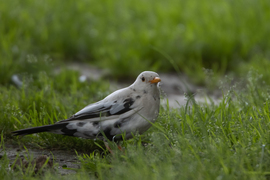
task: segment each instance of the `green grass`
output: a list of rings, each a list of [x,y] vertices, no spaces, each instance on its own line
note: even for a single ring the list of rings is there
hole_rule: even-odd
[[[124,153],[119,151],[113,142],[111,146],[115,154],[111,155],[103,151],[104,146],[99,142],[95,143],[94,141],[46,133],[21,137],[14,137],[10,135],[13,130],[35,126],[50,124],[68,117],[89,103],[94,102],[108,94],[108,84],[103,81],[78,83],[79,74],[75,71],[63,70],[59,75],[41,72],[37,74],[35,79],[29,81],[20,89],[10,86],[1,86],[0,93],[1,110],[0,131],[4,134],[1,143],[2,152],[6,142],[22,146],[55,149],[65,149],[69,151],[79,151],[85,153],[79,156],[82,166],[78,173],[68,176],[72,179],[92,178],[97,179],[242,179],[263,179],[270,175],[269,167],[270,163],[269,159],[270,125],[269,107],[270,103],[269,98],[269,86],[262,83],[262,76],[256,71],[251,71],[246,77],[244,83],[240,82],[233,86],[228,91],[224,90],[224,95],[220,104],[198,104],[192,99],[188,100],[191,105],[170,110],[168,106],[162,106],[159,118],[152,128],[141,136],[136,136],[133,140],[123,141]],[[20,171],[12,172],[8,170],[9,160],[5,156],[0,159],[0,175],[6,179],[35,178],[52,179],[66,178],[49,171],[37,176],[32,176],[33,169],[29,168],[26,172]]]
[[[182,0],[160,1],[153,0],[147,1],[126,1],[122,0],[112,1],[105,0],[101,1],[93,1],[89,0],[77,1],[68,0],[64,2],[49,0],[38,1],[30,0],[23,1],[17,0],[4,1],[0,0],[0,19],[1,23],[0,32],[1,41],[0,46],[0,58],[7,68],[1,69],[1,75],[9,76],[22,70],[14,68],[13,63],[23,67],[27,55],[43,56],[48,54],[55,61],[61,61],[76,60],[88,62],[109,69],[111,76],[120,77],[134,77],[143,70],[170,71],[175,69],[167,58],[171,57],[182,72],[191,76],[194,82],[202,83],[205,78],[202,68],[212,69],[216,73],[222,75],[226,72],[241,69],[241,63],[254,62],[254,57],[259,54],[269,60],[270,43],[269,38],[270,22],[270,2],[266,0],[241,0],[237,1],[229,0],[203,0],[199,2],[195,0],[186,1]]]

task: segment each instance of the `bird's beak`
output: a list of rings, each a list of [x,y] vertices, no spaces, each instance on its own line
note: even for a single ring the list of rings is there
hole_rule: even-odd
[[[153,84],[153,83],[157,83],[161,81],[162,80],[158,77],[155,77],[153,80],[149,81],[149,82]]]

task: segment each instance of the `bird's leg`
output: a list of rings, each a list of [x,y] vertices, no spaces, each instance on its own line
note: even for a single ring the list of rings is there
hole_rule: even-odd
[[[106,142],[104,142],[106,148],[113,156],[114,154],[111,148],[110,148],[108,143]],[[122,152],[124,152],[124,150],[118,143],[117,145],[118,149]]]
[[[111,148],[110,148],[108,143],[106,142],[104,142],[106,149],[112,154],[114,154]]]
[[[118,144],[117,146],[119,150],[123,152],[123,148]]]

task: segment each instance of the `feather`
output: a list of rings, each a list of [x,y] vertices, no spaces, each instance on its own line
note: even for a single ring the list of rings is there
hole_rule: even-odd
[[[115,101],[112,103],[106,103],[100,102],[102,101],[92,104],[91,104],[86,107],[72,116],[68,119],[57,122],[57,123],[61,123],[70,121],[79,120],[89,120],[95,118],[99,118],[104,116],[107,117],[115,115],[120,115],[132,110],[131,106],[133,105],[134,101],[132,98],[128,98],[121,102]]]
[[[68,123],[60,123],[58,124],[48,125],[36,127],[30,128],[19,130],[12,132],[14,136],[21,135],[25,135],[37,133],[44,132],[48,132],[57,130],[65,128]]]

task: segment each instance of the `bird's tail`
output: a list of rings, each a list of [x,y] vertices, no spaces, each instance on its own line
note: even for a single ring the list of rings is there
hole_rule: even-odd
[[[12,132],[14,136],[21,135],[25,135],[37,133],[46,132],[57,132],[57,130],[65,129],[65,128],[68,123],[60,123],[58,124],[48,125],[36,127],[30,128],[19,130]]]

